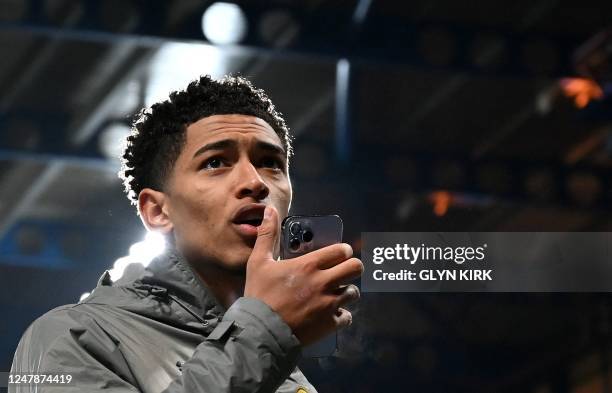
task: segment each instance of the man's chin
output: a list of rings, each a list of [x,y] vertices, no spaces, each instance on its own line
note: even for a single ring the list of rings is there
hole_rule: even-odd
[[[252,251],[255,245],[257,238],[258,237],[248,237],[246,238],[242,238],[244,246],[250,250],[248,252],[250,256],[250,254]]]
[[[245,275],[246,271],[247,263],[253,249],[242,249],[234,254],[235,255],[230,255],[222,265],[229,271],[237,274],[238,275]]]
[[[222,268],[237,275],[245,275],[247,263],[253,250],[255,239],[249,245],[247,239],[241,239],[242,241],[237,244],[227,246],[229,252],[225,252],[223,259],[218,261]]]

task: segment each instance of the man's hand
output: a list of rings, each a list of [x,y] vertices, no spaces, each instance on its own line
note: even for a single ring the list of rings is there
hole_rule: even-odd
[[[291,328],[303,345],[308,345],[341,327],[349,325],[352,320],[351,312],[341,307],[359,299],[359,290],[355,285],[345,285],[362,274],[364,265],[358,258],[352,258],[352,248],[346,243],[332,245],[286,261],[278,261],[273,257],[280,235],[278,212],[272,207],[267,205],[262,223],[258,228],[258,236],[247,266],[246,280],[244,296],[260,299],[276,311]]]

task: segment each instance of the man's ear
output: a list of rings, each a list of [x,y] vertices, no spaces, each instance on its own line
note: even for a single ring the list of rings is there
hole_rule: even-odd
[[[162,192],[148,188],[144,188],[139,194],[138,199],[138,209],[141,219],[147,230],[159,232],[165,235],[170,233],[173,229],[173,225],[169,217],[168,210],[168,200],[166,195]]]

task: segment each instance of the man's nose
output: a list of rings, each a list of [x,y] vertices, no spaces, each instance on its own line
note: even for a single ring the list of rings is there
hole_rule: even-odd
[[[269,189],[267,185],[264,181],[255,167],[249,162],[239,165],[240,169],[238,172],[239,176],[237,195],[238,198],[251,197],[257,200],[263,200],[269,195]]]

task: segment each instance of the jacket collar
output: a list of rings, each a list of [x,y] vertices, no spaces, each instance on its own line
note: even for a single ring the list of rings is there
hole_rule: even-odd
[[[122,278],[113,283],[107,270],[98,281],[97,288],[87,302],[102,302],[115,305],[130,311],[158,319],[183,323],[194,328],[201,328],[204,320],[205,330],[210,330],[219,322],[226,310],[216,299],[213,294],[182,255],[175,248],[171,248],[156,258],[145,268],[140,264],[132,264],[127,266]],[[134,290],[146,298],[158,297],[160,301],[170,301],[173,312],[169,314],[156,306],[157,302],[134,302],[124,297],[131,298]],[[123,295],[119,295],[115,290],[120,290]]]
[[[158,286],[167,289],[170,294],[174,295],[191,307],[192,310],[197,312],[199,316],[204,316],[212,314],[216,317],[221,316],[226,310],[221,306],[205,283],[201,279],[182,255],[174,248],[170,248],[168,251],[153,260],[145,270],[145,272],[138,281],[143,284]]]

